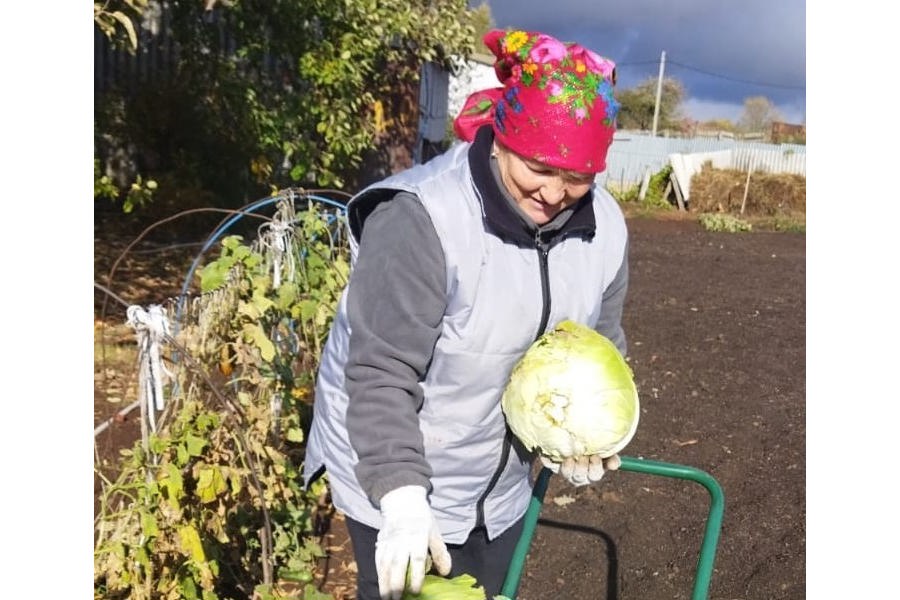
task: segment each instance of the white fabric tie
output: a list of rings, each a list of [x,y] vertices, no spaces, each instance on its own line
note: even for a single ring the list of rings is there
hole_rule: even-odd
[[[160,356],[160,344],[170,333],[170,328],[168,320],[161,306],[151,304],[148,311],[139,306],[133,305],[127,308],[127,324],[137,331],[140,363],[140,390],[152,398],[155,409],[161,411],[165,406],[162,375],[171,377],[171,373],[163,366]]]

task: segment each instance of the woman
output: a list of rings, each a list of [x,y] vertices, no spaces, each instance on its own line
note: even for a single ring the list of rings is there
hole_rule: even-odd
[[[504,87],[472,94],[454,125],[463,142],[428,162],[368,187],[348,203],[353,268],[321,360],[304,474],[307,483],[327,469],[334,505],[345,514],[358,566],[358,599],[400,599],[406,584],[414,594],[420,590],[429,552],[439,574],[473,574],[491,598],[500,591],[530,497],[532,456],[508,433],[499,401],[511,369],[537,337],[566,318],[588,324],[626,350],[621,318],[627,284],[627,232],[623,216],[612,196],[594,184],[595,175],[604,170],[618,106],[613,98],[614,64],[576,44],[568,45],[542,33],[494,30],[483,39],[496,58],[495,70]],[[605,464],[584,458],[553,467],[576,486],[599,480],[605,468],[618,468],[616,456]]]

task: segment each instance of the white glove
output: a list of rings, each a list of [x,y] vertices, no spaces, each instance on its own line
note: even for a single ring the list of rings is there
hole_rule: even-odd
[[[384,600],[400,600],[403,594],[407,576],[407,565],[410,573],[409,590],[415,595],[421,591],[426,569],[426,560],[429,550],[434,566],[441,575],[450,574],[451,560],[426,497],[426,489],[418,485],[406,485],[390,491],[382,497],[380,505],[384,522],[377,536],[375,558],[380,596]]]
[[[561,475],[571,484],[577,487],[598,481],[602,478],[606,470],[617,470],[622,463],[617,453],[603,460],[599,455],[572,457],[565,458],[562,463],[557,463],[542,455],[540,456],[542,464],[553,472]]]

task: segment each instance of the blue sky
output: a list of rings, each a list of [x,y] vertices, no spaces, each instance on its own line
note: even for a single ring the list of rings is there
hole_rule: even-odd
[[[736,121],[742,112],[745,98],[766,96],[786,121],[794,123],[806,122],[806,6],[803,0],[487,0],[497,28],[517,28],[542,31],[564,41],[577,42],[616,61],[619,87],[628,88],[659,75],[661,52],[666,51],[664,75],[678,80],[686,87],[687,99],[683,107],[687,116],[700,120],[724,118]],[[470,6],[479,6],[485,0],[470,0]]]

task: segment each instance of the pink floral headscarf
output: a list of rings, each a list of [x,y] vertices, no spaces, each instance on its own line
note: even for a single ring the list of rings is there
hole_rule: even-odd
[[[494,69],[503,87],[478,91],[469,96],[454,124],[456,135],[465,141],[472,141],[478,128],[488,123],[492,124],[497,141],[520,155],[555,167],[586,173],[599,173],[606,169],[606,155],[613,136],[619,104],[613,97],[615,63],[577,44],[565,44],[546,34],[535,32],[493,30],[486,34],[483,41],[496,57]]]

